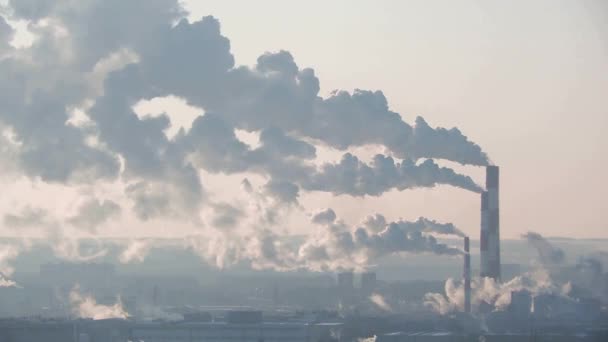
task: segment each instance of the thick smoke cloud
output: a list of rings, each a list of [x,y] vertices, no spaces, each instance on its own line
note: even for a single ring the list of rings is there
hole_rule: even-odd
[[[462,255],[462,250],[438,242],[433,235],[438,234],[460,235],[459,231],[449,224],[442,224],[423,218],[411,222],[405,221],[387,222],[383,216],[375,214],[374,226],[368,225],[371,221],[367,219],[359,225],[350,226],[339,219],[333,210],[328,208],[317,212],[311,215],[311,231],[304,236],[294,235],[288,232],[279,232],[259,227],[259,222],[266,222],[266,213],[262,211],[258,212],[259,218],[249,230],[241,230],[235,231],[218,229],[214,234],[187,237],[184,247],[195,253],[204,261],[219,268],[228,268],[238,265],[246,265],[256,269],[272,269],[278,271],[306,270],[315,271],[364,270],[385,256],[404,253],[429,253],[450,256]],[[381,228],[379,222],[383,222]]]
[[[596,298],[607,302],[603,278],[603,264],[596,256],[591,255],[580,258],[575,265],[567,265],[565,252],[560,248],[552,244],[538,233],[530,232],[522,235],[538,253],[541,262],[531,271],[515,277],[508,281],[500,283],[491,278],[479,277],[472,279],[471,287],[472,291],[471,303],[474,312],[479,310],[480,304],[488,305],[495,310],[505,310],[511,302],[511,296],[513,292],[526,291],[533,297],[545,294],[549,294],[561,297],[565,301],[574,303],[581,298]],[[433,310],[441,314],[446,314],[464,309],[464,284],[453,279],[448,279],[445,284],[444,293],[429,293],[425,295],[425,304]]]
[[[32,46],[15,53],[8,43],[13,31],[3,18],[0,23],[0,122],[11,130],[17,143],[14,163],[32,178],[68,184],[121,179],[127,182],[125,194],[132,201],[134,213],[143,220],[166,216],[181,217],[197,221],[196,214],[207,199],[198,171],[202,169],[217,173],[255,172],[269,178],[268,193],[288,202],[296,202],[300,189],[358,196],[379,195],[386,191],[447,184],[474,191],[481,190],[471,179],[434,163],[433,158],[451,160],[464,164],[487,165],[487,155],[457,129],[432,128],[420,117],[412,126],[390,109],[382,91],[357,90],[353,92],[337,91],[327,98],[319,97],[320,82],[312,69],[298,67],[290,52],[267,53],[259,57],[255,67],[236,67],[228,39],[221,35],[219,20],[208,16],[192,23],[183,18],[185,13],[176,0],[130,1],[28,1],[9,1],[9,12],[13,19],[30,20],[30,29],[37,37]],[[191,128],[170,139],[164,132],[172,123],[168,115],[139,117],[132,108],[139,100],[174,95],[204,110],[206,114],[196,119]],[[311,163],[316,155],[315,145],[332,147],[342,150],[370,144],[383,145],[392,156],[379,154],[369,166],[347,152],[339,163],[322,165],[319,170]],[[261,146],[253,149],[239,141],[234,134],[235,128],[259,133]],[[70,121],[75,109],[81,110],[91,122],[76,125]]]
[[[77,286],[70,291],[69,298],[70,303],[73,315],[78,318],[93,319],[93,320],[112,319],[125,319],[129,317],[127,312],[124,308],[119,298],[116,303],[112,305],[105,305],[99,304],[91,295],[84,295],[80,292],[80,288]]]
[[[559,286],[551,277],[547,271],[539,270],[537,271],[524,274],[502,283],[486,277],[476,277],[472,279],[471,286],[472,295],[471,300],[472,308],[473,312],[477,312],[481,304],[488,305],[496,310],[505,310],[511,302],[511,298],[512,292],[525,291],[529,292],[533,297],[542,294],[552,294],[567,297],[568,293],[568,286]],[[464,308],[464,284],[451,278],[446,281],[445,285],[444,294],[434,293],[429,293],[425,295],[424,301],[426,306],[441,314],[446,314],[457,311],[463,312]]]
[[[206,229],[205,234],[188,238],[183,247],[191,249],[208,262],[222,268],[245,261],[255,268],[331,270],[365,268],[374,260],[393,253],[432,253],[457,256],[461,251],[438,242],[433,234],[464,235],[451,224],[443,224],[422,218],[414,222],[388,222],[380,215],[373,216],[357,227],[347,227],[330,209],[312,219],[319,230],[294,247],[290,237],[272,230],[283,207],[300,208],[299,198],[306,192],[316,191],[348,196],[379,196],[389,191],[449,185],[476,192],[483,190],[469,177],[437,164],[434,158],[472,165],[488,165],[486,154],[457,129],[434,128],[419,116],[412,125],[391,109],[383,92],[370,90],[336,91],[326,98],[320,96],[320,82],[313,69],[300,67],[288,51],[262,54],[253,67],[236,66],[229,39],[221,35],[220,22],[211,16],[190,22],[177,0],[94,0],[76,1],[10,0],[7,12],[11,20],[29,20],[29,30],[37,37],[29,48],[14,49],[10,44],[14,31],[0,16],[0,160],[33,180],[70,186],[93,186],[101,182],[120,186],[127,204],[87,197],[73,215],[55,220],[33,211],[7,215],[4,223],[16,228],[40,225],[53,226],[45,234],[56,255],[67,260],[90,261],[107,255],[107,248],[95,242],[88,245],[66,235],[63,225],[70,225],[94,234],[129,208],[140,221],[164,218],[185,220]],[[247,180],[242,187],[258,199],[256,218],[236,204],[217,201],[206,191],[201,172],[221,175],[251,173],[261,177],[265,183],[258,191]],[[165,133],[174,123],[168,114],[150,115],[133,110],[139,101],[172,95],[205,112],[171,138]],[[148,240],[136,240],[126,247],[119,259],[125,263],[142,261],[152,246]],[[386,151],[366,163],[351,153],[352,147],[379,145]],[[339,162],[317,161],[319,147],[337,149],[344,154]],[[236,129],[259,135],[259,146],[252,147],[237,138]],[[210,215],[201,220],[202,209]]]
[[[604,268],[605,260],[602,260],[601,253],[590,254],[582,256],[573,264],[566,263],[566,254],[563,249],[559,248],[537,233],[529,232],[523,236],[537,252],[541,263],[539,267],[549,273],[556,282],[569,283],[577,294],[586,297],[600,298],[604,303],[608,303],[608,296],[605,291]]]

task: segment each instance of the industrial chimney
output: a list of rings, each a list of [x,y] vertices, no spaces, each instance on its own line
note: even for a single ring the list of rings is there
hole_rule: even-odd
[[[469,237],[464,237],[464,268],[463,272],[464,284],[464,313],[471,313],[471,279],[470,256],[470,252]]]
[[[481,195],[481,225],[480,248],[480,258],[481,262],[480,269],[480,275],[483,277],[489,277],[500,281],[500,245],[499,222],[499,168],[496,166],[487,166],[486,171],[486,190]]]

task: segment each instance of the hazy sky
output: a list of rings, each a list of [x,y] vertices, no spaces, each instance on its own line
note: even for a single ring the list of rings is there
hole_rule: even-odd
[[[413,126],[416,116],[423,116],[431,127],[456,127],[501,167],[501,237],[514,238],[531,229],[547,236],[586,237],[608,237],[608,182],[604,181],[608,164],[608,137],[604,133],[608,125],[608,5],[603,1],[334,1],[184,1],[191,23],[209,14],[219,19],[222,35],[229,39],[236,66],[245,65],[254,68],[259,56],[267,52],[289,51],[300,69],[313,68],[320,83],[320,96],[328,98],[333,90],[382,90],[388,101],[390,111],[399,113],[405,122]],[[86,226],[107,235],[159,235],[199,233],[199,225],[231,224],[229,217],[248,214],[232,212],[227,203],[257,208],[243,193],[241,180],[246,176],[256,188],[275,191],[264,185],[265,179],[248,171],[227,175],[205,169],[200,178],[205,192],[175,195],[191,185],[189,167],[166,170],[161,176],[143,173],[149,160],[129,159],[130,152],[141,156],[145,147],[154,144],[153,125],[163,125],[159,121],[138,129],[130,138],[143,137],[147,145],[133,144],[117,136],[116,129],[88,137],[87,145],[120,155],[121,178],[95,181],[110,172],[111,162],[75,173],[79,180],[40,181],[57,175],[39,170],[37,160],[61,156],[44,150],[13,163],[13,148],[0,149],[4,169],[2,179],[4,194],[0,199],[5,234],[14,235],[42,225],[58,230],[60,225]],[[40,30],[31,50],[28,46],[27,21],[14,18],[8,22],[19,30],[11,44],[20,48],[10,53],[25,59],[53,55],[53,62],[41,63],[40,79],[28,82],[42,88],[75,87],[83,76],[94,95],[69,114],[75,122],[95,120],[95,125],[103,128],[102,106],[103,80],[112,72],[141,57],[109,39],[96,41],[85,34],[105,36],[92,29],[74,39],[51,19],[29,30]],[[452,223],[477,239],[479,232],[479,194],[446,184],[432,188],[391,190],[378,196],[331,195],[331,191],[301,191],[297,205],[288,210],[275,229],[308,232],[310,215],[329,206],[347,223],[356,224],[372,213],[381,213],[389,220],[414,220],[421,216]],[[166,112],[172,123],[188,128],[203,109],[187,106],[183,100],[173,99],[140,103],[135,112],[142,118]],[[150,46],[166,37],[146,35],[147,10],[130,27],[124,39],[151,59],[167,57]],[[380,142],[347,148],[367,163],[375,153],[395,154]],[[440,163],[483,183],[483,168],[438,159]],[[179,219],[183,207],[211,198],[211,204],[199,210],[203,223]],[[316,144],[316,162],[339,161],[344,151]],[[26,130],[27,120],[7,124],[5,135],[9,141],[15,129],[45,137],[41,131]],[[74,162],[75,169],[105,156],[90,157],[85,147],[72,152],[81,158]],[[241,129],[236,136],[255,147],[258,137]],[[107,47],[109,54],[89,65],[86,58]],[[64,18],[74,27],[85,25],[65,12]],[[172,212],[152,219],[146,217],[151,206],[159,213]],[[167,187],[155,177],[169,177],[177,183]],[[167,206],[159,192],[179,198]],[[49,141],[32,139],[32,146],[45,146]],[[129,84],[116,83],[121,90],[130,91]],[[307,148],[294,142],[299,152],[305,155]],[[19,151],[26,138],[16,137]],[[275,193],[288,193],[290,188],[280,187]],[[214,159],[201,152],[203,163]],[[178,130],[173,126],[167,134],[171,138]],[[47,131],[62,130],[49,123]],[[231,142],[217,141],[217,149]],[[65,92],[66,103],[75,97]],[[200,64],[207,63],[205,51]],[[75,70],[87,72],[80,77]],[[214,130],[201,132],[212,136]],[[130,164],[140,168],[129,171]],[[153,179],[148,183],[135,181]]]
[[[536,230],[544,234],[574,237],[608,237],[608,184],[605,180],[608,163],[608,96],[608,5],[603,1],[340,1],[308,1],[302,6],[278,1],[184,1],[193,18],[211,14],[221,19],[223,33],[229,38],[237,63],[251,65],[262,52],[283,49],[291,51],[299,65],[313,67],[321,81],[321,93],[327,94],[334,89],[381,89],[387,96],[390,108],[411,122],[416,115],[422,115],[433,125],[459,128],[488,153],[492,161],[501,167],[501,236],[514,238],[527,230]],[[454,222],[468,233],[476,234],[479,224],[477,195],[446,187],[438,189],[406,191],[371,200],[345,200],[340,209],[353,215],[369,208],[383,209],[390,217],[424,215]],[[482,169],[466,168],[468,172],[483,181]]]

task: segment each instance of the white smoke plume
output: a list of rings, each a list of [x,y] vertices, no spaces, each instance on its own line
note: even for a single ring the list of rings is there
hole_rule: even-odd
[[[433,234],[447,234],[460,236],[461,232],[451,224],[445,224],[422,218],[412,222],[404,221],[388,222],[380,213],[368,217],[359,225],[351,227],[338,218],[333,210],[329,208],[314,213],[310,219],[316,229],[304,236],[297,236],[287,232],[277,232],[267,228],[269,223],[265,209],[252,204],[258,218],[249,223],[248,229],[231,230],[215,229],[207,229],[202,233],[185,238],[183,247],[192,251],[207,263],[220,268],[228,268],[238,264],[246,264],[255,269],[272,269],[278,271],[307,270],[316,271],[331,271],[351,269],[364,270],[379,259],[392,254],[407,253],[429,253],[450,256],[462,255],[461,249],[438,242]]]
[[[0,287],[14,287],[18,286],[16,282],[9,278],[14,274],[14,269],[11,263],[21,252],[21,248],[14,245],[10,245],[2,244],[0,247]]]
[[[379,308],[384,311],[391,312],[393,311],[393,309],[390,305],[384,298],[383,296],[377,293],[372,293],[374,294],[370,295],[369,300]]]
[[[119,261],[124,264],[131,263],[139,263],[143,262],[152,247],[152,241],[144,239],[139,240],[134,240],[127,245],[124,250],[120,253],[119,257]]]
[[[229,174],[250,171],[268,179],[267,194],[295,204],[301,191],[318,191],[356,196],[376,196],[393,189],[401,190],[447,184],[474,191],[482,190],[469,177],[437,165],[432,159],[443,159],[471,165],[488,165],[486,154],[457,129],[433,128],[421,117],[411,124],[404,121],[399,113],[391,111],[382,91],[356,90],[352,92],[338,91],[325,98],[319,95],[320,81],[312,69],[298,66],[290,52],[263,53],[253,67],[237,66],[230,50],[230,40],[221,34],[219,20],[210,16],[191,22],[178,0],[90,1],[13,1],[0,18],[0,125],[12,132],[17,143],[0,157],[29,178],[68,186],[90,184],[100,181],[124,181],[123,195],[131,204],[133,213],[141,220],[168,217],[196,221],[200,207],[210,202],[199,171]],[[171,95],[205,111],[191,126],[170,137],[164,132],[175,123],[168,115],[137,115],[132,107],[140,101]],[[92,230],[118,214],[119,208],[111,202],[97,202],[82,206],[84,216],[72,216],[73,224]],[[3,16],[30,22],[29,29],[36,36],[31,46],[16,50],[9,45],[14,32]],[[349,153],[351,147],[380,145],[388,151],[368,164]],[[316,164],[316,146],[331,147],[345,152],[341,162]],[[260,135],[260,146],[252,148],[235,137],[236,129]],[[71,112],[81,110],[87,124],[73,124]],[[102,13],[106,20],[97,20]]]
[[[490,305],[496,310],[505,310],[511,302],[511,293],[515,291],[527,290],[533,296],[550,293],[564,296],[568,294],[564,287],[557,285],[548,272],[544,270],[539,270],[521,275],[503,283],[498,282],[491,278],[483,277],[476,277],[471,280],[471,304],[474,312],[478,309],[480,304],[485,303]],[[445,284],[444,294],[436,293],[429,293],[424,296],[424,304],[434,311],[441,314],[464,310],[464,284],[449,277]]]
[[[356,341],[358,342],[376,342],[377,338],[378,337],[374,335],[374,336],[367,338],[361,338]]]
[[[129,317],[129,315],[123,307],[119,298],[116,303],[112,305],[104,305],[98,304],[92,296],[80,294],[80,288],[77,286],[70,291],[69,298],[72,309],[72,313],[79,318],[86,318],[96,320],[117,318],[118,319],[125,319]]]
[[[604,282],[604,262],[602,262],[601,253],[592,253],[579,257],[575,264],[571,265],[566,263],[566,255],[564,250],[553,244],[538,233],[530,232],[523,236],[528,242],[538,253],[540,265],[535,265],[550,274],[555,279],[571,288],[576,287],[578,291],[584,291],[586,296],[601,299],[604,303],[608,303],[608,296],[605,291]]]

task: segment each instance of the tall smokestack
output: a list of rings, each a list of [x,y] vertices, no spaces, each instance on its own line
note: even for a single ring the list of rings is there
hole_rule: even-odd
[[[487,166],[486,171],[486,189],[481,196],[481,231],[480,246],[481,270],[480,275],[483,277],[490,277],[496,280],[500,280],[500,245],[499,222],[499,168],[496,166]]]
[[[471,313],[471,279],[470,258],[470,254],[469,237],[464,237],[464,269],[463,273],[464,283],[464,309],[465,313]]]

